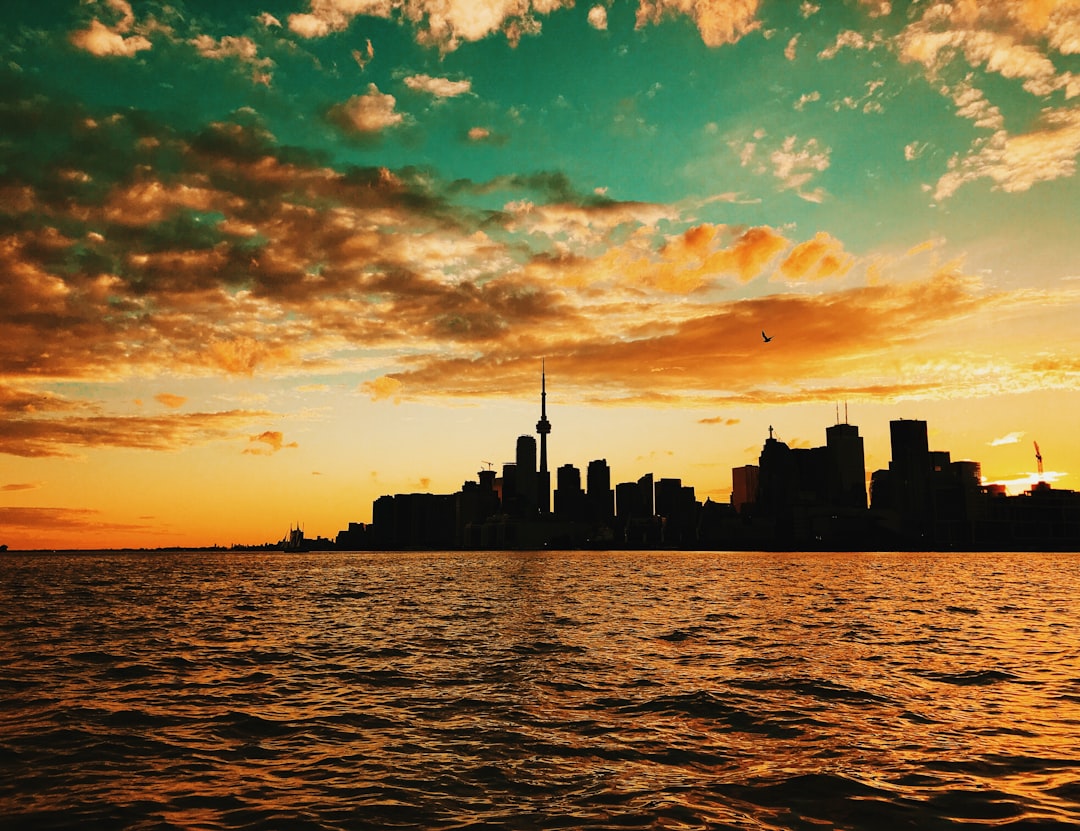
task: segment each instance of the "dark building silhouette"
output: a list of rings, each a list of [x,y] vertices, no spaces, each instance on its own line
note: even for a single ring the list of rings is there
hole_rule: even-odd
[[[587,470],[587,487],[588,519],[599,527],[611,528],[614,522],[615,510],[615,493],[611,486],[611,474],[606,459],[598,459],[589,462]]]
[[[686,545],[694,542],[697,537],[698,511],[700,507],[692,487],[683,486],[681,480],[676,478],[662,478],[654,484],[655,512],[661,521],[661,531],[663,542],[669,545]]]
[[[829,500],[835,505],[847,508],[865,509],[867,505],[866,478],[864,444],[856,426],[846,423],[838,423],[826,428],[826,446],[829,452],[830,465]]]
[[[512,506],[511,515],[524,518],[533,518],[539,512],[538,499],[537,450],[535,437],[529,435],[518,436],[516,448],[516,469],[515,492],[516,503]]]
[[[519,514],[520,499],[518,495],[517,476],[517,470],[516,463],[503,463],[502,475],[499,489],[501,504],[503,512],[513,515]]]
[[[847,547],[860,544],[867,539],[871,522],[866,509],[864,451],[857,427],[849,424],[837,424],[826,429],[827,443],[824,447],[793,449],[774,437],[772,427],[759,458],[757,499],[750,510],[761,535],[772,545],[816,547],[824,546]]]
[[[555,515],[561,519],[573,521],[584,521],[587,517],[587,507],[585,495],[581,487],[581,479],[580,470],[571,464],[564,464],[557,469],[557,487],[555,493]]]

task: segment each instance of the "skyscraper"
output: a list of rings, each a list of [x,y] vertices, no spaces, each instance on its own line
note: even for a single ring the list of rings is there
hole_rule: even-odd
[[[536,482],[536,502],[541,516],[550,513],[550,476],[548,468],[547,451],[547,437],[551,430],[551,425],[547,418],[546,411],[546,365],[542,362],[541,418],[536,425],[536,431],[540,437],[539,454],[539,469]]]
[[[593,521],[601,523],[610,523],[614,516],[614,492],[611,488],[610,475],[610,469],[605,459],[597,459],[589,462],[587,470],[587,496],[590,507],[590,517]]]
[[[516,448],[516,494],[519,499],[518,515],[525,517],[534,517],[538,507],[538,481],[536,463],[536,440],[530,435],[523,435],[518,437]]]
[[[857,426],[846,423],[838,423],[825,429],[830,463],[828,494],[830,502],[838,507],[865,509],[867,505],[866,494],[864,448],[863,440],[859,435]]]

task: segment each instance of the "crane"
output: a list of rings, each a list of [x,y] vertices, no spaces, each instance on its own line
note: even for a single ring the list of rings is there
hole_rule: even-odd
[[[1043,478],[1044,473],[1043,460],[1038,443],[1034,441],[1034,446],[1039,478],[1041,482]]]
[[[492,470],[493,468],[493,463],[489,461],[483,461],[482,459],[482,464],[484,465],[486,470]]]

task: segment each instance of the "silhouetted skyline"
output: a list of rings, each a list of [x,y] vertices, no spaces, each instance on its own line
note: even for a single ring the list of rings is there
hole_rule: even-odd
[[[606,458],[588,461],[587,488],[582,488],[581,469],[569,462],[559,467],[552,511],[546,472],[548,434],[546,368],[541,369],[540,418],[535,427],[542,447],[538,466],[534,436],[518,436],[514,462],[503,464],[501,477],[488,468],[453,494],[410,493],[386,494],[374,501],[371,526],[353,523],[336,538],[339,547],[381,549],[619,548],[897,549],[938,550],[1002,548],[1080,550],[1080,494],[1040,482],[1024,495],[1009,497],[1000,485],[983,485],[978,461],[952,460],[948,450],[930,450],[927,421],[900,419],[889,422],[892,457],[887,468],[873,471],[868,501],[864,446],[858,427],[843,420],[825,428],[825,446],[794,449],[776,437],[771,424],[756,464],[733,467],[730,502],[697,501],[693,486],[671,477],[655,480],[651,472],[612,487]]]

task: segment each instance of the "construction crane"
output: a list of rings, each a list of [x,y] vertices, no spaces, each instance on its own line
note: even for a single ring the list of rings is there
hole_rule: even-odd
[[[1034,446],[1039,478],[1041,482],[1044,474],[1043,460],[1038,443],[1034,441]]]
[[[486,465],[486,470],[492,470],[493,468],[493,463],[489,461],[483,461],[482,459],[482,463],[485,467]]]

